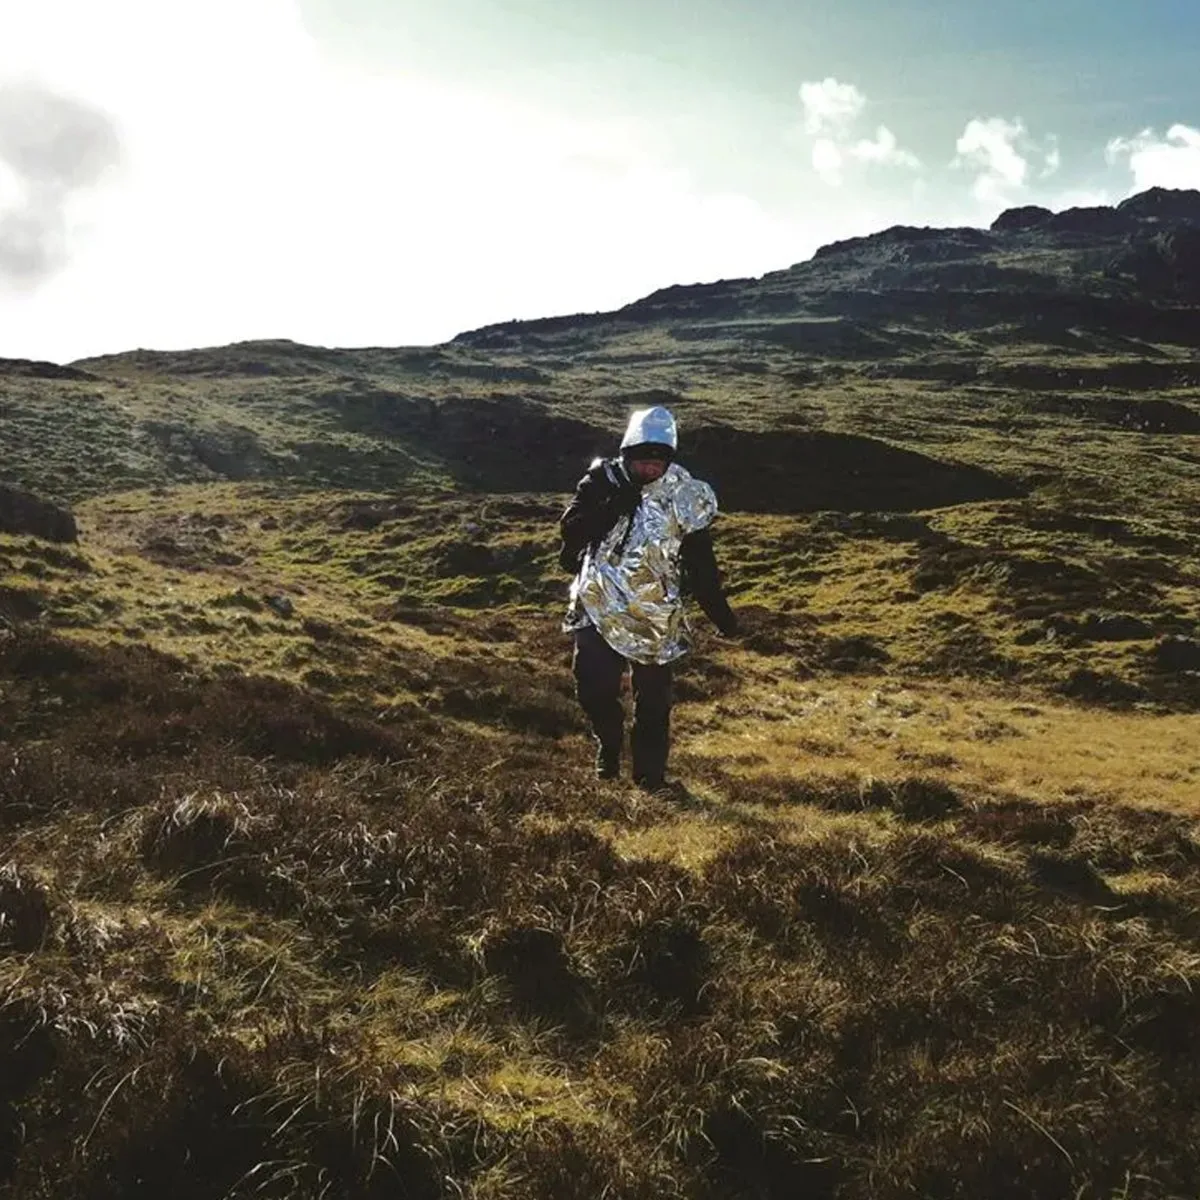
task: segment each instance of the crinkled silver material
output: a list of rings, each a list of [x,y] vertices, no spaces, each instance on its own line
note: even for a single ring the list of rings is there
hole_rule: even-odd
[[[622,449],[640,445],[657,444],[668,446],[673,450],[678,449],[678,438],[677,425],[673,414],[663,406],[655,406],[650,408],[638,410],[631,414],[621,445]]]
[[[640,504],[631,517],[620,519],[593,553],[589,552],[571,588],[571,601],[564,629],[570,632],[592,624],[614,650],[637,663],[662,665],[681,657],[690,647],[690,634],[680,593],[682,538],[711,524],[718,512],[715,493],[707,483],[693,478],[681,465],[671,464],[660,478],[642,489]]]

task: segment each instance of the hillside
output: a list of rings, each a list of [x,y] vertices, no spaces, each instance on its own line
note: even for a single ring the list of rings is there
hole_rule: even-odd
[[[559,588],[544,541],[545,523],[593,454],[608,451],[630,405],[668,402],[684,422],[686,462],[716,488],[740,528],[725,556],[734,590],[773,609],[802,607],[833,639],[869,638],[898,664],[1037,681],[1090,694],[1194,708],[1195,682],[1169,665],[1195,658],[1200,510],[1200,297],[1196,293],[1200,194],[1150,191],[1115,209],[1007,212],[990,231],[896,229],[823,249],[811,261],[758,279],[667,289],[616,312],[483,328],[440,348],[339,350],[267,342],[175,353],[134,352],[70,365],[0,364],[0,465],[4,479],[108,521],[105,497],[128,491],[225,482],[256,484],[272,495],[329,491],[402,495],[437,510],[442,498],[511,496],[507,517],[430,531],[405,545],[411,522],[379,534],[352,569],[379,600],[545,603]],[[157,539],[174,517],[143,504],[139,543]],[[180,550],[181,563],[208,564],[213,546]],[[861,595],[848,602],[838,579],[853,579]],[[338,555],[366,541],[343,540]]]
[[[615,312],[489,326],[439,347],[349,350],[266,342],[178,352],[137,351],[64,365],[0,360],[0,1197],[381,1197],[976,1198],[1184,1199],[1200,1186],[1200,192],[1152,191],[1113,209],[1012,210],[988,230],[886,229],[760,279],[668,288]],[[718,487],[717,551],[747,632],[731,644],[704,630],[678,681],[671,799],[596,780],[572,690],[553,523],[583,464],[613,447],[629,407],[668,403],[680,417],[684,463]]]

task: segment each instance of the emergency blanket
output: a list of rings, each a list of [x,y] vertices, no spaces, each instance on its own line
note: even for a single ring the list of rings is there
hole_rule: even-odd
[[[593,552],[589,550],[571,587],[570,607],[564,629],[570,632],[592,624],[615,651],[637,663],[661,665],[681,657],[690,647],[690,634],[681,597],[681,546],[685,536],[710,526],[718,511],[715,493],[707,483],[693,478],[681,465],[671,464],[660,478],[642,489],[639,504],[632,514],[617,521]]]

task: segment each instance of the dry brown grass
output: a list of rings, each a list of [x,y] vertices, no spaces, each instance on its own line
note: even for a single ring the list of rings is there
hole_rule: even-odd
[[[30,1199],[552,1198],[1193,1200],[1200,1189],[1200,840],[1197,835],[1200,596],[1194,321],[1097,269],[1123,247],[975,246],[954,234],[930,256],[892,236],[763,279],[663,294],[619,318],[486,331],[438,349],[335,351],[280,342],[93,361],[70,379],[8,373],[0,413],[0,474],[78,505],[83,542],[73,550],[0,535],[0,1195]],[[550,529],[562,497],[514,490],[566,488],[637,403],[672,404],[723,499],[757,511],[722,516],[717,548],[748,631],[737,647],[705,641],[679,677],[675,763],[688,787],[668,798],[596,783],[571,687]]]
[[[995,689],[970,680],[938,681],[895,678],[798,680],[781,676],[774,664],[750,663],[738,659],[743,686],[723,698],[710,713],[689,716],[679,748],[703,759],[729,766],[741,776],[852,774],[885,779],[916,771],[933,771],[963,791],[1006,795],[1038,802],[1090,798],[1111,803],[1200,815],[1200,715],[1112,711],[1065,703],[1029,689]]]
[[[725,724],[736,741],[742,692],[715,660],[707,680],[723,698],[684,703],[681,762],[691,793],[669,801],[590,781],[579,725],[514,728],[487,689],[516,689],[505,658],[485,659],[455,722],[415,703],[378,721],[285,682],[206,673],[142,647],[101,647],[20,631],[0,649],[0,810],[10,851],[0,879],[0,1053],[0,1192],[22,1197],[467,1195],[500,1198],[589,1195],[719,1197],[975,1195],[1183,1197],[1197,1175],[1195,988],[1200,986],[1200,848],[1193,819],[1075,797],[1033,801],[961,786],[953,771],[893,759],[894,771],[868,774],[843,745],[837,775],[722,763],[695,727]],[[563,664],[527,676],[528,712],[556,712]],[[853,712],[870,691],[843,681],[836,690]],[[727,660],[753,678],[759,661],[743,653]],[[442,642],[448,670],[465,630]]]
[[[512,497],[486,511],[460,498],[316,494],[223,484],[84,504],[82,547],[61,553],[27,539],[0,541],[0,1196],[42,1198],[475,1196],[479,1200],[608,1195],[686,1200],[943,1196],[1183,1200],[1198,1179],[1200,884],[1194,718],[1185,692],[1103,704],[1066,701],[1057,689],[1070,669],[1099,658],[1116,679],[1143,681],[1146,645],[1055,647],[1017,641],[1002,585],[970,548],[1003,513],[939,514],[953,552],[925,555],[920,519],[732,518],[722,547],[748,628],[740,646],[707,638],[679,676],[675,764],[687,788],[668,798],[595,782],[557,618],[561,581],[533,542],[548,502]]]

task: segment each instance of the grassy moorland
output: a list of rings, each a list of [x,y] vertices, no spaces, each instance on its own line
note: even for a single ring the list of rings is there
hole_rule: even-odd
[[[174,354],[135,353],[61,368],[9,363],[0,379],[0,476],[74,505],[78,544],[0,533],[0,1197],[162,1197],[780,1198],[1193,1198],[1200,1185],[1200,411],[1186,295],[1143,262],[1145,236],[1094,214],[1015,233],[886,234],[761,280],[670,290],[618,314],[498,327],[431,350],[331,351],[276,342]],[[706,633],[679,676],[674,765],[685,787],[668,799],[593,780],[558,617],[565,582],[554,567],[553,521],[583,460],[610,445],[629,405],[658,400],[680,411],[688,462],[720,485],[718,552],[747,631],[736,643]]]

